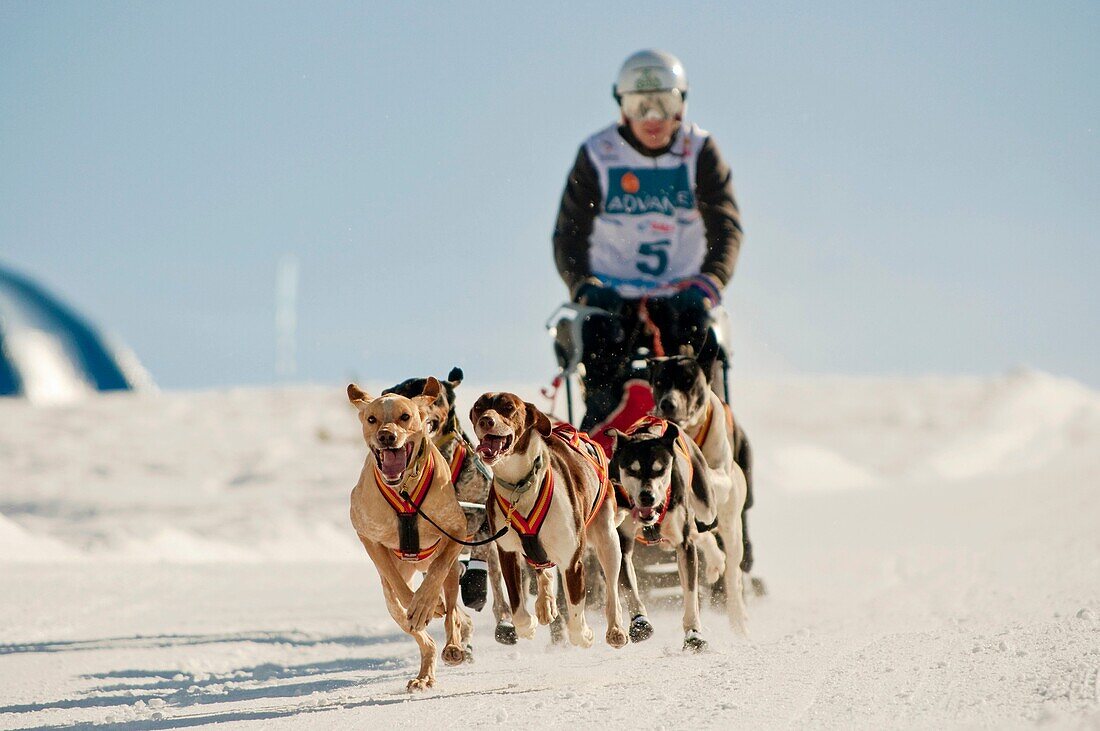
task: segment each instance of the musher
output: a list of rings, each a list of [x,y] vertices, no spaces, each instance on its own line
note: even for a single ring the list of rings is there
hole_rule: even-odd
[[[739,211],[733,196],[730,170],[708,132],[684,120],[688,83],[680,60],[660,50],[642,50],[626,58],[612,91],[620,109],[620,120],[588,138],[580,149],[563,193],[553,238],[556,265],[573,302],[607,310],[608,316],[588,316],[582,324],[583,353],[581,359],[586,412],[580,427],[596,436],[614,422],[626,406],[625,384],[631,374],[631,359],[641,344],[652,353],[673,355],[689,344],[704,362],[712,362],[719,348],[707,334],[710,309],[720,303],[721,293],[732,276],[742,237]]]

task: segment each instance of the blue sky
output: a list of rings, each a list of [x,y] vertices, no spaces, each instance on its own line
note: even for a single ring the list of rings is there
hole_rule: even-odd
[[[623,3],[489,4],[4,2],[0,15],[0,263],[34,276],[133,348],[161,385],[170,389],[273,382],[276,260],[289,251],[300,260],[299,379],[324,382],[361,378],[391,380],[461,365],[477,380],[546,380],[554,369],[542,322],[565,293],[553,267],[549,239],[564,178],[582,139],[617,116],[609,89],[622,58],[640,47],[662,47],[682,57],[692,85],[688,116],[712,132],[732,167],[747,234],[737,273],[727,294],[743,361],[765,372],[779,359],[806,373],[989,373],[1024,364],[1100,384],[1100,175],[1100,3],[1076,3]]]

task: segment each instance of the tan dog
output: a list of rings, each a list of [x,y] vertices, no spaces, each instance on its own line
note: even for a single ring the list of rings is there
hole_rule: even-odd
[[[606,593],[607,644],[618,649],[627,643],[617,588],[622,557],[615,526],[615,502],[608,498],[607,463],[600,447],[564,423],[553,427],[546,415],[511,393],[486,393],[477,400],[470,414],[479,443],[478,453],[494,472],[490,517],[494,532],[500,524],[512,527],[497,543],[517,635],[529,639],[535,635],[535,622],[526,606],[527,585],[519,562],[521,555],[536,572],[538,587],[535,611],[539,624],[549,624],[557,617],[556,566],[563,566],[568,611],[567,622],[569,638],[575,646],[590,647],[594,636],[584,617],[586,592],[583,559],[587,543],[590,539],[604,574]]]
[[[461,664],[466,658],[465,646],[472,630],[472,622],[458,606],[458,569],[456,560],[462,548],[417,514],[417,506],[444,530],[455,536],[465,536],[467,522],[451,484],[449,467],[427,435],[422,414],[440,394],[440,383],[429,377],[422,396],[411,399],[395,395],[373,398],[351,383],[347,395],[358,411],[369,453],[358,482],[351,494],[351,522],[377,569],[388,608],[396,623],[416,640],[422,657],[418,675],[407,684],[409,691],[431,687],[435,680],[435,642],[425,629],[433,616],[445,616],[446,643],[441,657],[449,665]],[[414,592],[410,582],[417,571],[426,572],[419,587]]]

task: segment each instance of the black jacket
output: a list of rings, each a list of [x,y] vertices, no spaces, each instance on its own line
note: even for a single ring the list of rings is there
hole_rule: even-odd
[[[700,272],[715,276],[724,288],[732,276],[743,236],[738,208],[733,195],[730,170],[712,139],[708,135],[699,153],[695,180],[697,206],[703,220],[707,241],[707,252]],[[588,258],[589,241],[594,219],[599,213],[602,199],[597,172],[582,144],[562,196],[553,238],[555,260],[560,275],[571,292],[578,283],[592,274]],[[640,153],[649,157],[656,157],[668,152],[675,140],[668,147],[658,150],[649,150],[634,137],[628,126],[622,125],[618,130],[623,139]]]

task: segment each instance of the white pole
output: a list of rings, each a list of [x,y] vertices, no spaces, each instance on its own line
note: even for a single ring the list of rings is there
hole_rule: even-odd
[[[285,254],[278,260],[276,282],[276,311],[275,315],[276,333],[276,350],[275,367],[277,378],[292,378],[296,373],[296,347],[298,268],[297,258],[292,254]]]

